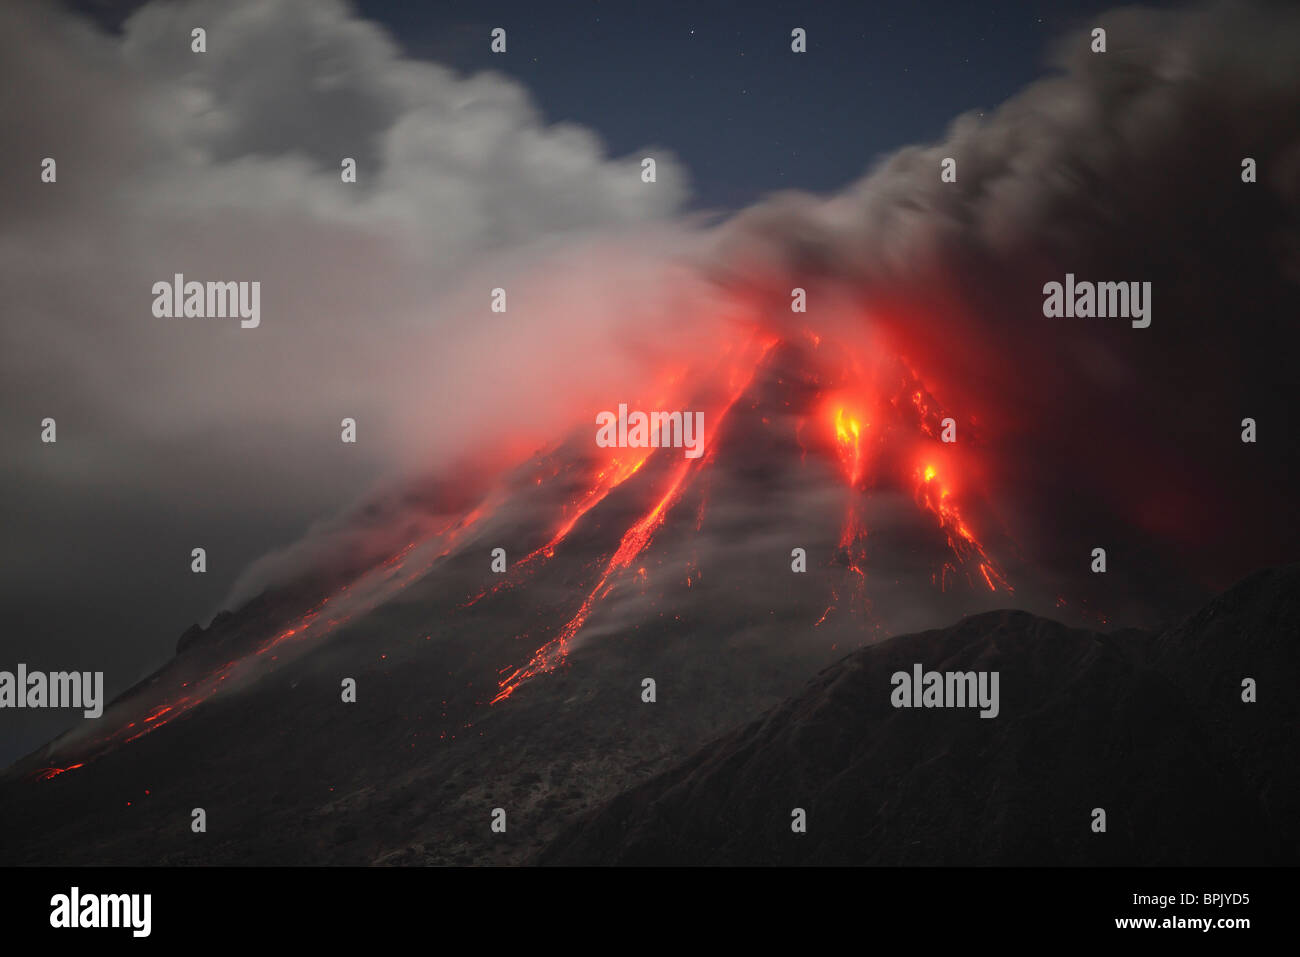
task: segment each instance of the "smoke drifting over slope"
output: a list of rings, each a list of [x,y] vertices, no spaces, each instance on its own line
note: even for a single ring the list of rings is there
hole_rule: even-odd
[[[0,181],[0,277],[11,309],[0,351],[6,449],[5,608],[16,624],[5,657],[106,670],[115,691],[156,666],[185,624],[212,610],[244,564],[386,479],[513,451],[520,427],[543,433],[567,427],[587,398],[648,374],[647,360],[621,343],[658,342],[636,324],[680,316],[657,254],[617,255],[620,245],[684,248],[671,218],[686,193],[686,174],[661,147],[655,189],[640,183],[640,155],[611,159],[590,130],[546,124],[520,85],[494,73],[467,77],[401,56],[392,40],[340,2],[149,3],[109,36],[50,4],[8,3],[0,13],[2,150],[13,166]],[[180,273],[193,280],[260,280],[263,322],[251,331],[222,320],[160,320],[150,314],[152,284]],[[187,555],[198,544],[210,552],[209,575],[190,576]],[[59,444],[43,447],[33,430],[48,415],[58,422]],[[207,54],[190,54],[190,29],[201,22],[211,38]],[[360,423],[356,447],[338,442],[344,416]],[[488,311],[495,286],[511,293],[506,316]],[[58,162],[56,184],[38,179],[46,155]],[[357,183],[341,183],[342,158],[358,162]],[[640,305],[609,301],[633,290]]]

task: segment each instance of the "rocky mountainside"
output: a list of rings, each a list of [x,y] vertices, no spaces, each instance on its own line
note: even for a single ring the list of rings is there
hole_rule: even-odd
[[[538,857],[544,863],[705,864],[1115,864],[1136,865],[1297,863],[1300,734],[1294,690],[1300,677],[1300,564],[1254,574],[1163,634],[1087,632],[1014,611],[976,615],[948,628],[894,638],[858,651],[822,671],[801,693],[574,824]],[[894,708],[890,676],[920,663],[928,671],[1000,671],[1001,708],[997,718],[983,719],[973,710]],[[793,808],[806,811],[806,834],[792,831]],[[1257,681],[1258,701],[1242,701],[1245,678]],[[1092,830],[1094,808],[1106,812],[1106,832]]]

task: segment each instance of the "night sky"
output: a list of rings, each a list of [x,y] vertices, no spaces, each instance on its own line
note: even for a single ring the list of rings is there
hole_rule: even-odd
[[[388,26],[411,56],[429,58],[466,71],[500,69],[527,85],[550,121],[576,121],[600,132],[613,155],[631,153],[646,145],[662,145],[676,152],[691,172],[696,208],[735,210],[774,190],[834,191],[856,179],[881,155],[905,145],[937,139],[957,114],[994,107],[1047,70],[1052,41],[1114,4],[1065,0],[1000,4],[887,2],[641,4],[596,2],[555,4],[455,2],[421,5],[365,0],[358,9]],[[509,56],[492,55],[484,39],[495,25],[509,30]],[[791,56],[789,31],[799,25],[808,32],[809,55]]]
[[[448,65],[464,73],[498,70],[524,83],[549,123],[573,121],[598,132],[612,156],[628,155],[646,146],[664,146],[677,154],[689,170],[693,189],[689,205],[697,210],[735,211],[776,190],[836,191],[863,174],[877,158],[905,145],[936,140],[959,113],[992,108],[1050,69],[1054,42],[1116,4],[1083,0],[1026,0],[1007,4],[884,2],[715,2],[687,4],[479,2],[475,0],[416,4],[390,0],[363,0],[354,5],[361,15],[384,26],[407,55]],[[80,0],[70,4],[111,30],[139,3]],[[808,32],[809,56],[790,55],[790,31],[798,25]],[[508,56],[491,53],[489,32],[498,25],[508,30]],[[1157,10],[1178,5],[1154,1],[1143,5]]]

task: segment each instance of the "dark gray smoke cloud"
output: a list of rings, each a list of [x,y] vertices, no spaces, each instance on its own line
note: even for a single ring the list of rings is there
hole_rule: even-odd
[[[1300,255],[1300,10],[1288,4],[1215,3],[1178,13],[1124,8],[1096,19],[1107,32],[1108,52],[1092,53],[1088,29],[1060,40],[1055,72],[989,114],[957,117],[943,142],[900,150],[839,196],[785,193],[735,217],[716,238],[714,274],[736,289],[764,289],[777,319],[787,319],[790,286],[809,286],[812,302],[855,300],[855,319],[911,358],[932,391],[959,416],[975,416],[993,487],[1027,554],[1047,565],[1081,570],[1093,545],[1110,545],[1129,592],[1187,600],[1194,586],[1220,588],[1259,565],[1293,559],[1300,545],[1293,481],[1298,464],[1294,365]],[[1045,319],[1042,286],[1068,272],[1087,280],[1151,281],[1154,323],[1142,331],[1114,319]],[[1249,415],[1269,434],[1254,447],[1240,443],[1240,421]],[[941,182],[940,163],[949,156],[957,161],[957,183]],[[1242,160],[1249,156],[1258,164],[1258,183],[1242,182]],[[845,322],[838,305],[813,321]]]

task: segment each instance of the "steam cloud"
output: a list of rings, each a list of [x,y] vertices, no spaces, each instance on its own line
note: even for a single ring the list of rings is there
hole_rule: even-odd
[[[524,434],[568,428],[583,400],[629,384],[660,361],[664,344],[695,339],[679,303],[682,268],[653,250],[685,250],[675,216],[687,192],[685,173],[667,150],[655,147],[659,179],[652,190],[640,181],[640,156],[610,159],[593,132],[573,125],[547,125],[518,83],[494,73],[468,76],[402,56],[386,34],[337,1],[210,2],[144,5],[112,36],[49,4],[6,4],[0,14],[1,148],[14,162],[0,182],[0,277],[10,308],[0,353],[5,449],[4,607],[14,625],[5,650],[18,660],[65,662],[108,672],[111,693],[155,667],[199,608],[214,608],[243,565],[387,478],[457,464],[468,447],[505,456]],[[223,319],[158,320],[150,314],[150,286],[177,273],[196,280],[260,280],[263,324],[251,331]],[[208,548],[210,575],[188,576],[190,548]],[[35,430],[47,415],[58,421],[59,443],[42,447]],[[339,422],[348,415],[360,424],[356,447],[339,443]],[[201,23],[209,33],[208,53],[190,53],[190,30]],[[508,289],[508,314],[489,312],[490,289]],[[358,160],[356,185],[339,180],[343,156]],[[41,160],[56,159],[58,183],[40,183]],[[647,255],[620,254],[633,240]]]

